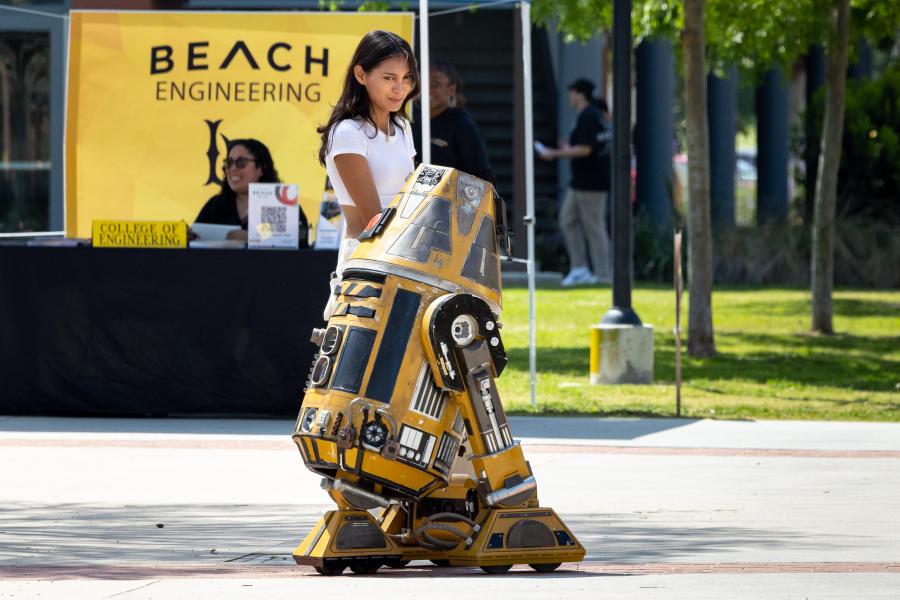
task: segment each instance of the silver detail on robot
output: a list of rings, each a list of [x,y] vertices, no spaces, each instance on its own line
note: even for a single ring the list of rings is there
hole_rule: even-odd
[[[442,436],[434,463],[434,469],[444,474],[445,476],[449,476],[452,466],[456,456],[459,445],[458,439],[452,435],[445,433]]]
[[[380,407],[376,409],[376,413],[385,419],[389,423],[390,427],[390,434],[388,437],[388,441],[395,440],[399,433],[395,419],[391,415],[389,410],[384,407]]]
[[[476,320],[471,315],[465,314],[461,314],[454,319],[451,326],[451,335],[454,341],[458,346],[463,347],[468,345],[474,340],[478,330],[478,326]]]
[[[342,328],[335,325],[328,327],[323,337],[321,348],[322,353],[329,355],[335,354],[340,345],[343,334]]]
[[[507,447],[507,442],[505,437],[501,437],[500,427],[494,410],[493,399],[491,395],[491,380],[487,377],[479,381],[480,392],[481,398],[490,421],[491,426],[494,439],[493,440],[500,448]],[[495,451],[499,448],[490,448],[491,451]]]
[[[447,395],[435,384],[428,364],[423,362],[418,376],[410,409],[440,421],[446,401]]]
[[[326,384],[331,373],[332,362],[330,357],[326,355],[319,355],[314,364],[313,371],[311,377],[311,381],[314,386],[320,387]]]
[[[317,410],[316,408],[307,408],[304,413],[300,425],[300,430],[305,433],[311,433],[315,424],[315,418]]]
[[[447,373],[448,377],[452,380],[456,379],[456,373],[452,366],[452,361],[449,355],[449,349],[445,342],[441,342],[440,345],[442,353],[442,357],[439,357],[445,373]]]
[[[320,432],[324,433],[324,431],[328,426],[330,422],[331,416],[331,412],[328,410],[320,410],[318,418],[318,425],[320,429]]]
[[[529,476],[520,483],[509,488],[502,488],[488,494],[485,499],[488,506],[496,506],[506,500],[514,496],[536,489],[537,485],[533,476]]]
[[[427,467],[435,444],[436,437],[425,432],[404,424],[401,428],[399,441],[400,447],[398,454],[399,459],[421,468]]]
[[[464,419],[461,412],[457,409],[457,414],[451,429],[460,436],[464,435],[465,428]]]
[[[332,485],[333,489],[340,492],[348,492],[366,499],[373,503],[383,507],[387,507],[390,505],[390,501],[386,498],[373,492],[368,491],[346,482],[340,479],[335,479]]]

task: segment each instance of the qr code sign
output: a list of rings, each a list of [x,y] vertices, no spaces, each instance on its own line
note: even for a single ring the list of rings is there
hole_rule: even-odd
[[[261,223],[267,225],[272,233],[285,233],[287,230],[287,207],[283,206],[261,206]]]

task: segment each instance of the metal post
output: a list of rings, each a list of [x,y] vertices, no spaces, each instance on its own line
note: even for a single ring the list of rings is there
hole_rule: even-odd
[[[420,79],[421,135],[421,148],[422,154],[421,158],[423,163],[430,164],[431,160],[430,109],[430,78],[429,23],[428,0],[419,0],[420,41],[419,45],[420,49],[419,56]]]
[[[526,214],[524,218],[527,229],[527,269],[529,296],[529,360],[531,407],[536,406],[536,318],[535,295],[535,239],[534,230],[535,226],[534,205],[534,154],[532,150],[533,144],[533,118],[531,40],[530,2],[523,2],[520,7],[522,31],[524,116],[525,178]]]
[[[681,303],[683,287],[683,282],[681,265],[682,247],[682,232],[680,229],[675,231],[674,238],[674,260],[675,306],[675,366],[676,400],[676,416],[681,417]]]
[[[601,324],[641,325],[641,320],[631,307],[632,267],[631,179],[631,65],[632,45],[631,24],[632,0],[613,0],[613,119],[612,204],[613,272],[613,307],[602,317]]]

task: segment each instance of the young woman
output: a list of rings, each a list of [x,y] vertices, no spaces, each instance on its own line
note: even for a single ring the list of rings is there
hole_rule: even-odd
[[[339,203],[344,219],[344,228],[332,290],[339,284],[343,264],[359,244],[358,237],[372,218],[379,214],[393,199],[414,169],[415,148],[407,115],[407,104],[420,93],[416,61],[408,43],[394,33],[377,30],[365,34],[356,49],[345,76],[342,94],[326,125],[318,128],[322,141],[319,153],[320,163],[325,166]],[[323,317],[328,321],[336,299],[332,292]]]
[[[416,61],[409,44],[396,34],[384,31],[372,31],[365,35],[357,47],[345,77],[343,92],[326,125],[318,129],[322,139],[319,155],[320,162],[325,166],[341,207],[345,223],[345,239],[355,240],[371,219],[390,203],[414,169],[415,150],[406,113],[407,105],[419,92]]]

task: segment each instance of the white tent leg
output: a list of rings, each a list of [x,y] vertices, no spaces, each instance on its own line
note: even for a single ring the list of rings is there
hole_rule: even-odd
[[[430,70],[429,23],[428,0],[419,0],[420,31],[419,54],[420,85],[421,91],[420,96],[421,118],[421,162],[431,164],[430,103],[430,83],[429,74]]]
[[[520,5],[523,55],[524,133],[526,214],[525,219],[527,231],[527,267],[529,298],[529,353],[530,395],[531,407],[536,406],[536,317],[535,294],[535,224],[534,201],[534,167],[533,136],[533,112],[530,3],[526,1]]]

